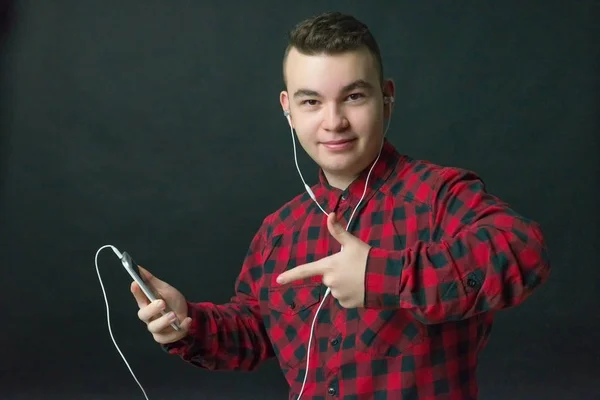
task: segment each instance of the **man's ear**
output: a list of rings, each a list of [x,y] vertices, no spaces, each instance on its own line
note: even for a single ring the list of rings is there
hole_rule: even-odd
[[[393,79],[386,79],[384,81],[382,89],[384,97],[388,98],[387,104],[384,104],[384,118],[388,120],[391,116],[392,112],[395,102],[395,85]]]
[[[280,103],[283,111],[289,111],[289,100],[287,91],[283,90],[280,94]]]
[[[289,109],[290,104],[289,101],[288,92],[284,90],[280,94],[280,102],[282,109],[283,112],[291,126],[293,127],[290,112],[290,107]]]

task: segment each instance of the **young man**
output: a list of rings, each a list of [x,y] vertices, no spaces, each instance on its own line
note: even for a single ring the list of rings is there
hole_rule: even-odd
[[[173,317],[159,315],[164,303],[149,304],[134,282],[131,288],[140,308],[139,316],[153,336],[168,351],[201,368],[216,370],[253,370],[264,361],[276,356],[290,387],[290,399],[374,399],[477,399],[478,393],[476,370],[478,357],[488,338],[495,312],[521,303],[548,278],[550,267],[542,233],[536,223],[517,214],[501,200],[486,192],[483,182],[473,172],[417,160],[398,153],[384,137],[393,106],[394,83],[383,78],[379,48],[366,26],[352,17],[329,12],[303,22],[292,31],[284,62],[285,91],[280,94],[281,106],[302,147],[320,167],[319,183],[302,193],[265,218],[251,245],[235,287],[235,295],[228,304],[192,303],[171,286],[142,269],[146,277],[176,313]],[[181,331],[172,330],[170,322],[181,320]]]

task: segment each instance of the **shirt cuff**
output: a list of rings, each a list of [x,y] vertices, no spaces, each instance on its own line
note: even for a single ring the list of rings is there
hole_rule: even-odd
[[[393,257],[388,250],[377,248],[371,248],[367,260],[365,278],[365,298],[364,300],[365,308],[398,308],[400,304],[400,283],[404,262],[404,256],[398,257],[395,253]]]
[[[188,317],[192,318],[191,324],[186,336],[177,341],[170,343],[165,344],[161,344],[161,348],[170,354],[175,355],[184,355],[187,349],[194,344],[194,338],[199,330],[201,322],[198,317],[198,313],[193,313],[194,305],[186,300],[188,313]]]

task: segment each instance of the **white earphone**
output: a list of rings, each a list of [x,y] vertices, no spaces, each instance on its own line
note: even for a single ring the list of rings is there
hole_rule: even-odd
[[[294,132],[289,110],[284,110],[283,114],[288,121],[292,137],[295,163],[299,174],[304,185],[305,189],[315,203],[323,213],[327,216],[329,215],[321,206],[318,202],[312,190],[306,183],[298,165],[295,141]],[[300,400],[303,392],[308,374],[311,346],[315,324],[319,312],[325,300],[330,293],[330,288],[327,289],[323,298],[318,307],[311,325],[311,331],[307,348],[307,355],[306,370],[302,387],[297,399]],[[371,167],[367,176],[362,196],[353,211],[348,221],[346,228],[347,231],[353,218],[355,213],[362,202],[366,193],[370,176],[381,154],[384,142],[391,120],[390,118],[384,133],[378,155]],[[395,100],[393,96],[384,96],[384,104],[393,104]],[[341,252],[343,249],[343,245],[340,250]]]

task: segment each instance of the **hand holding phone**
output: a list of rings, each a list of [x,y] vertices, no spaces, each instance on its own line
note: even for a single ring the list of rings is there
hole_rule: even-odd
[[[127,252],[123,252],[121,260],[124,267],[134,281],[131,285],[131,291],[139,307],[138,318],[147,324],[148,328],[158,343],[165,344],[179,340],[186,335],[192,320],[187,315],[187,303],[185,298],[177,289],[155,277],[148,271],[137,264]]]

